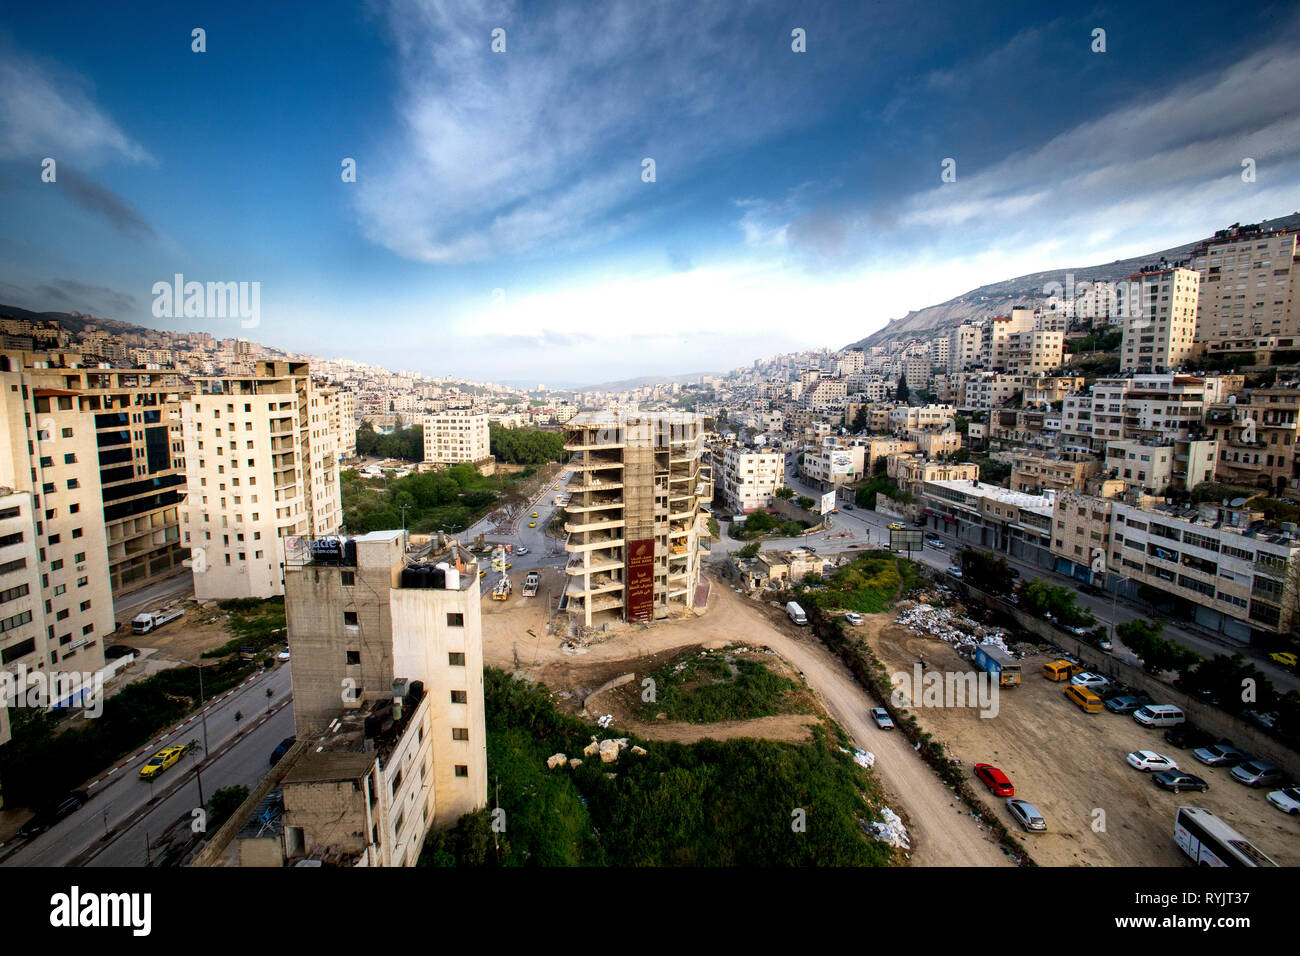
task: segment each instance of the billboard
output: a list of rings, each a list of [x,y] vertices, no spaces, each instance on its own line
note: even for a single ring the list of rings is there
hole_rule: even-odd
[[[830,453],[830,474],[833,476],[841,475],[840,476],[853,474],[854,470],[853,463],[853,456],[851,452],[846,450],[837,450]]]
[[[889,529],[889,547],[891,551],[918,551],[923,549],[922,531],[918,529]]]
[[[820,513],[823,515],[830,513],[836,506],[836,492],[832,490],[825,493],[821,496],[821,502]]]
[[[626,612],[628,622],[648,623],[653,620],[655,552],[653,539],[641,539],[628,542],[627,556]]]

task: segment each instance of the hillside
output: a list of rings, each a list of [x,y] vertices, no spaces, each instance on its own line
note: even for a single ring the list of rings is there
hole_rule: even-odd
[[[1073,273],[1076,282],[1123,281],[1140,267],[1163,259],[1174,261],[1185,258],[1190,251],[1211,237],[1206,237],[1182,245],[1132,258],[1101,265],[1062,268],[1030,274],[979,287],[943,303],[926,307],[890,321],[881,329],[845,347],[856,348],[879,346],[905,338],[923,336],[992,314],[1006,314],[1015,305],[1031,305],[1044,297],[1042,290],[1047,282],[1061,282],[1067,273]],[[1265,228],[1300,228],[1300,213],[1261,222]]]

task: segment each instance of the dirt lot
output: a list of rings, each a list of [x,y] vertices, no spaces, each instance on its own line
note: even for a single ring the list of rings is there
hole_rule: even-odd
[[[212,602],[206,608],[187,601],[185,617],[168,623],[155,631],[140,635],[132,634],[129,622],[112,635],[107,644],[119,644],[138,649],[153,648],[151,658],[164,661],[196,660],[203,651],[214,649],[230,641],[233,635],[224,628],[229,615]]]
[[[780,610],[740,597],[724,584],[713,582],[708,613],[650,625],[620,626],[587,646],[572,648],[545,630],[552,596],[559,591],[561,571],[546,569],[537,598],[521,598],[522,574],[513,576],[515,594],[504,603],[483,598],[484,663],[542,680],[553,690],[584,699],[612,679],[629,672],[644,674],[691,647],[719,647],[729,640],[771,649],[803,678],[819,704],[858,745],[876,754],[875,772],[895,808],[907,821],[912,841],[914,865],[1000,866],[1012,864],[987,829],[971,818],[959,800],[918,757],[901,734],[878,731],[866,715],[873,702],[848,671],[806,628],[793,627]],[[789,726],[747,728],[750,736],[758,729],[790,732]],[[681,725],[675,732],[697,734],[697,725]],[[767,721],[786,721],[790,718],[763,718]]]
[[[1230,779],[1227,770],[1202,766],[1187,752],[1165,743],[1161,731],[1141,727],[1129,716],[1109,713],[1085,714],[1065,698],[1062,686],[1041,676],[1041,665],[1056,656],[1041,654],[1024,658],[1022,685],[1000,694],[997,717],[981,718],[975,708],[914,708],[911,713],[964,764],[993,763],[1008,775],[1018,794],[1040,808],[1050,827],[1046,834],[1025,835],[1009,816],[1001,799],[988,796],[1007,825],[1029,846],[1035,860],[1042,865],[1151,866],[1192,865],[1173,840],[1174,815],[1179,805],[1203,806],[1213,811],[1282,865],[1300,865],[1300,819],[1282,814],[1265,801],[1265,790],[1251,790]],[[868,639],[889,670],[910,672],[921,654],[930,670],[966,672],[973,666],[946,644],[893,624],[893,613],[871,618]],[[1128,767],[1124,755],[1142,748],[1168,755],[1182,768],[1208,781],[1209,793],[1174,794],[1158,789],[1146,774]],[[1093,832],[1096,811],[1104,811],[1105,832]]]

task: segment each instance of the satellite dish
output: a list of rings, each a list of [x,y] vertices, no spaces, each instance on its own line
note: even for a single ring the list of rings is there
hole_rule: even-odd
[[[1231,500],[1229,504],[1230,507],[1237,508],[1244,506],[1248,500],[1243,497],[1238,497]]]

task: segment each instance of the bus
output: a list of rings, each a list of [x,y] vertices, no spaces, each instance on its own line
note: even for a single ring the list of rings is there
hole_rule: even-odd
[[[1195,807],[1179,807],[1176,818],[1175,839],[1179,847],[1198,865],[1214,867],[1269,867],[1278,865],[1209,810]]]

